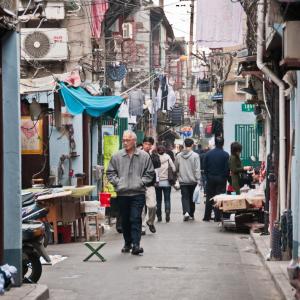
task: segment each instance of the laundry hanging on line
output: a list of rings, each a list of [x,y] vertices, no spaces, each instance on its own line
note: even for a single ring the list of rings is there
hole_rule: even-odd
[[[194,95],[191,95],[189,101],[189,106],[190,114],[193,115],[195,114],[196,110],[196,100]]]
[[[184,115],[183,112],[183,107],[181,106],[175,105],[170,113],[170,115],[171,123],[175,125],[179,125],[183,124]]]
[[[113,81],[120,81],[124,79],[127,73],[127,69],[125,65],[121,63],[122,64],[117,65],[117,64],[112,65],[114,64],[108,66],[106,72],[109,78]]]
[[[174,108],[174,106],[176,102],[176,96],[174,91],[171,85],[168,84],[165,76],[160,79],[160,83],[159,87],[157,91],[153,90],[153,95],[152,99],[154,104],[155,102],[156,111],[160,110],[165,111],[170,111],[173,106]]]
[[[143,106],[145,102],[145,95],[142,91],[141,89],[136,89],[131,91],[130,91],[128,95],[129,95],[129,115],[134,116],[142,116],[143,114]]]

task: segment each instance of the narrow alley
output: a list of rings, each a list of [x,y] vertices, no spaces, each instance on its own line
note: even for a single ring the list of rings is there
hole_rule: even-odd
[[[157,234],[148,233],[142,239],[141,244],[144,248],[145,252],[143,256],[136,256],[121,253],[123,242],[122,238],[113,228],[101,238],[108,243],[101,252],[108,262],[102,263],[96,258],[88,262],[82,261],[89,252],[81,243],[64,244],[49,246],[48,253],[54,255],[59,253],[69,258],[53,266],[45,266],[40,283],[46,284],[50,291],[50,299],[57,300],[71,300],[84,299],[88,300],[105,299],[145,299],[200,300],[209,299],[236,300],[265,299],[276,300],[281,298],[256,252],[253,244],[249,235],[232,232],[220,232],[218,224],[213,222],[207,223],[201,221],[204,207],[203,203],[197,206],[195,221],[183,222],[181,212],[180,193],[172,190],[172,205],[171,222],[166,224],[163,217],[163,222],[157,225]]]
[[[0,300],[152,300],[300,300],[300,22],[300,0],[0,0]],[[161,203],[165,209],[162,216]]]

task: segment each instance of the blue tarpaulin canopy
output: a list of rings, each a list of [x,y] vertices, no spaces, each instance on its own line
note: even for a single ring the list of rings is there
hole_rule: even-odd
[[[74,115],[80,114],[84,112],[94,117],[99,117],[105,114],[110,116],[115,117],[120,106],[124,100],[124,98],[117,96],[93,96],[89,94],[86,90],[80,87],[67,87],[65,83],[59,81],[60,90],[59,88],[59,93],[65,104],[67,108],[68,112]]]

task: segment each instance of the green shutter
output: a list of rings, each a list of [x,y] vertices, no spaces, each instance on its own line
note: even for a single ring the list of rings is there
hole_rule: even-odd
[[[145,136],[143,131],[138,131],[136,132],[137,138],[137,144],[139,144],[143,142],[144,136]]]
[[[256,160],[258,164],[259,153],[259,137],[262,133],[262,129],[258,126],[245,124],[238,124],[236,125],[235,126],[235,140],[240,143],[243,147],[243,149],[241,155],[241,159],[244,165],[253,165],[253,163],[249,157],[253,156],[257,159]]]

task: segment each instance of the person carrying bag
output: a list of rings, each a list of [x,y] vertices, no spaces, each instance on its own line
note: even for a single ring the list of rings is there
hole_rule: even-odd
[[[166,220],[167,224],[170,220],[171,206],[171,185],[175,184],[176,180],[174,174],[176,171],[175,165],[169,155],[165,153],[165,146],[158,146],[157,149],[160,158],[161,166],[158,170],[158,182],[156,185],[156,189],[157,211],[156,211],[158,222],[162,222],[162,194],[164,194]]]

